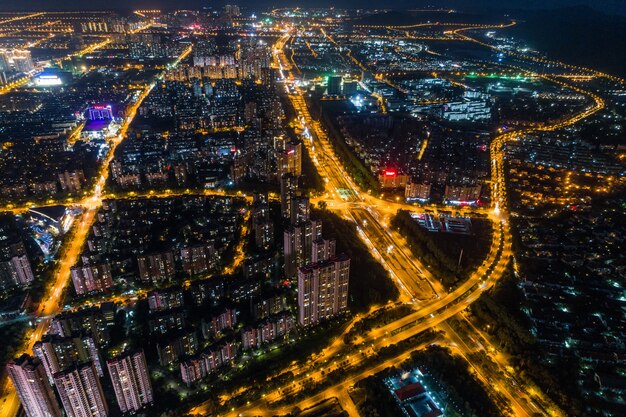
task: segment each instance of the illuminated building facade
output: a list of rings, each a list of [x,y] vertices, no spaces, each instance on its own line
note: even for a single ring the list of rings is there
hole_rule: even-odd
[[[109,412],[102,387],[94,365],[90,362],[77,365],[55,374],[54,379],[65,412],[68,417],[107,417]]]
[[[300,268],[298,272],[298,298],[299,324],[303,326],[310,326],[316,324],[325,319],[330,318],[343,311],[347,308],[350,267],[350,259],[345,256],[341,255],[323,261]]]
[[[111,360],[107,361],[107,365],[115,393],[118,405],[122,413],[134,411],[135,412],[154,401],[152,388],[147,365],[143,351],[133,353],[127,352]]]
[[[12,362],[7,365],[7,372],[17,392],[27,417],[61,417],[62,414],[53,391],[47,380],[44,367],[40,360],[24,354],[18,359]]]

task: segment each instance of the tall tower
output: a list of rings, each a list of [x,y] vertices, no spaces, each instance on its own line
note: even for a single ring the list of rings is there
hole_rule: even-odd
[[[61,411],[51,387],[48,383],[43,365],[39,359],[24,354],[18,359],[12,362],[7,365],[7,371],[15,387],[24,409],[27,417],[61,417]]]
[[[153,393],[149,375],[147,365],[143,351],[127,352],[111,360],[107,361],[107,365],[114,389],[118,405],[123,413],[140,410],[144,406],[153,403]]]
[[[94,365],[90,361],[79,365],[75,365],[54,375],[55,385],[58,391],[64,409],[68,417],[107,417],[108,413],[108,407],[105,401],[104,393]]]

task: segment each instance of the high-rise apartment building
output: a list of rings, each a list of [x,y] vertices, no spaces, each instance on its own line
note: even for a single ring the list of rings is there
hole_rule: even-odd
[[[101,384],[94,365],[90,362],[75,365],[55,374],[54,381],[66,414],[69,417],[106,417],[108,414],[108,407]]]
[[[175,271],[173,254],[170,251],[166,252],[149,255],[138,256],[137,258],[139,273],[139,279],[143,282],[151,282],[155,284],[159,284],[165,281],[169,281],[174,278]]]
[[[303,326],[308,326],[316,324],[323,320],[334,316],[347,308],[350,267],[350,259],[343,254],[329,259],[300,268],[298,272],[298,293],[299,323]]]
[[[115,393],[119,408],[124,413],[131,411],[137,411],[154,401],[152,388],[145,356],[143,351],[126,352],[115,358],[107,361],[107,365]]]
[[[40,360],[25,354],[18,359],[12,362],[7,365],[7,372],[14,385],[27,417],[61,417],[62,414],[53,391],[47,380],[44,367]]]
[[[291,199],[290,210],[290,221],[292,225],[295,225],[304,222],[308,221],[310,218],[310,201],[308,197],[295,197]]]
[[[312,250],[313,242],[322,238],[322,222],[318,220],[310,220],[287,228],[284,232],[284,253],[285,273],[288,278],[292,278],[296,276],[299,268],[312,262]]]
[[[268,250],[274,245],[274,224],[270,217],[270,212],[267,194],[256,193],[254,196],[252,211],[252,220],[256,246],[261,249]]]
[[[98,346],[103,346],[108,344],[110,339],[109,331],[109,327],[105,318],[103,312],[100,308],[91,307],[75,311],[66,311],[55,316],[52,320],[50,326],[50,333],[66,337],[70,337],[74,335],[78,332],[85,332],[92,336]]]
[[[184,304],[183,290],[179,285],[164,289],[158,289],[153,291],[148,294],[148,303],[150,311],[163,311],[176,308],[181,308]]]
[[[54,374],[77,363],[83,363],[91,361],[96,369],[99,376],[103,376],[103,371],[97,347],[92,336],[85,332],[66,337],[53,334],[44,335],[41,340],[35,343],[33,347],[33,353],[42,363],[51,384],[54,384]]]
[[[296,197],[298,193],[298,177],[291,174],[287,174],[280,177],[281,197],[281,210],[283,217],[290,218],[291,214],[291,205],[292,199]]]
[[[281,176],[288,174],[296,176],[302,175],[302,157],[303,147],[301,142],[297,141],[284,143],[284,149],[277,149],[277,156],[278,174]]]
[[[13,220],[8,221],[0,220],[4,224],[0,226],[0,257],[0,288],[10,287],[14,285],[23,286],[30,284],[34,280],[34,276],[30,261],[26,252],[26,248],[17,231],[17,227]]]
[[[335,256],[336,250],[336,241],[333,239],[319,239],[312,242],[311,263],[317,263],[328,259]]]
[[[4,260],[0,260],[0,287],[14,285],[22,286],[27,285],[34,280],[34,276],[29,259],[24,253],[19,255],[14,255],[8,259]]]
[[[93,292],[103,292],[113,287],[113,283],[111,270],[109,264],[104,263],[97,265],[92,265],[76,266],[71,269],[71,277],[77,295],[81,295]]]
[[[191,246],[181,249],[181,256],[184,272],[190,275],[195,275],[204,273],[215,267],[219,259],[219,257],[212,242],[209,243]]]

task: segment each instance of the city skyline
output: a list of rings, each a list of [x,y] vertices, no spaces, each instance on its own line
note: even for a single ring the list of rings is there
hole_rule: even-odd
[[[504,3],[491,0],[447,0],[436,2],[425,0],[414,1],[396,0],[385,5],[384,8],[409,9],[417,5],[421,7],[428,6],[436,6],[455,7],[464,10],[477,10],[488,8],[497,10],[508,9],[545,9],[578,6],[589,6],[600,11],[611,13],[626,14],[626,7],[618,0],[611,0],[600,3],[590,0],[554,0],[542,1],[534,0],[530,1],[510,0]],[[214,3],[201,0],[185,0],[173,3],[169,0],[131,0],[131,2],[108,2],[97,0],[80,6],[84,10],[119,8],[141,8],[148,7],[171,8],[195,8],[208,7],[216,9],[231,2],[225,1]],[[35,1],[27,0],[19,5],[15,4],[0,4],[0,10],[9,11],[23,9],[36,10],[40,8],[51,11],[76,8],[65,0],[53,0],[44,5]],[[281,6],[288,7],[298,7],[298,1],[277,2],[273,1],[248,3],[244,1],[236,3],[247,8],[268,8]],[[320,0],[309,5],[309,7],[346,7],[355,8],[362,7],[361,3],[349,0],[331,3],[324,0]]]
[[[110,3],[88,11],[60,1],[69,10],[33,9],[0,13],[0,331],[3,336],[0,417],[162,415],[250,417],[323,415],[356,417],[519,416],[621,416],[626,396],[624,341],[624,198],[626,191],[626,72],[619,48],[623,19],[564,1],[525,4],[532,11],[517,9],[521,2],[451,2],[433,8],[398,2],[395,10],[345,6],[287,5],[268,7],[243,3],[174,5],[160,11],[158,2],[127,3],[123,12]]]

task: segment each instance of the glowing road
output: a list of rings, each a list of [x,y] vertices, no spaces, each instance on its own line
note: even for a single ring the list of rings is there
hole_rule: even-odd
[[[604,101],[595,94],[564,83],[554,78],[542,77],[549,81],[588,96],[593,103],[576,114],[524,130],[507,132],[494,138],[491,146],[492,164],[492,193],[494,205],[489,217],[494,223],[493,241],[488,256],[481,265],[466,281],[450,292],[446,292],[439,283],[404,246],[403,240],[387,227],[389,216],[400,207],[378,199],[367,193],[360,192],[337,158],[322,126],[311,117],[302,93],[293,81],[292,66],[282,50],[291,35],[287,33],[275,45],[275,61],[283,76],[289,97],[306,138],[305,144],[317,169],[326,182],[328,193],[320,199],[327,202],[329,208],[357,222],[361,236],[375,256],[389,271],[401,290],[403,301],[415,303],[416,311],[390,324],[373,330],[357,338],[355,346],[374,350],[399,342],[433,327],[444,329],[447,344],[458,354],[465,358],[494,396],[502,396],[509,404],[515,416],[530,416],[537,413],[555,415],[563,414],[540,393],[529,394],[510,372],[501,370],[509,368],[505,356],[492,354],[497,351],[491,344],[488,336],[476,329],[466,317],[464,311],[485,291],[493,286],[507,269],[512,256],[511,239],[507,216],[504,164],[504,145],[532,132],[557,130],[589,117],[604,107]],[[359,355],[347,356],[352,347],[344,344],[341,338],[337,338],[331,345],[312,358],[309,366],[296,365],[289,368],[294,377],[293,381],[260,399],[241,408],[232,410],[232,415],[267,415],[287,413],[295,406],[304,409],[330,396],[345,398],[346,384],[375,373],[385,367],[397,364],[401,357],[367,370],[302,402],[276,408],[269,406],[269,400],[281,398],[288,393],[292,394],[295,387],[302,386],[304,381],[323,377],[318,367],[330,363],[341,363],[345,366],[354,366],[360,362]],[[475,352],[486,351],[495,361],[497,372],[482,367],[475,360]],[[475,338],[462,336],[445,321],[456,316],[463,334],[474,334]],[[199,406],[192,411],[202,415],[207,406]],[[456,36],[463,37],[460,33],[461,28],[453,31]],[[508,25],[488,26],[502,28]]]
[[[79,221],[75,223],[66,239],[67,243],[62,248],[56,271],[53,273],[54,281],[46,288],[46,292],[37,311],[37,316],[46,318],[37,320],[36,327],[29,332],[26,343],[20,352],[30,352],[34,343],[41,339],[49,327],[51,317],[62,311],[63,292],[70,279],[70,270],[77,262],[87,238],[91,227],[95,219],[95,215],[102,202],[102,192],[109,174],[109,165],[114,156],[116,147],[124,140],[127,131],[136,114],[137,110],[154,86],[153,82],[139,94],[129,108],[127,116],[117,136],[110,141],[110,149],[101,166],[99,176],[94,187],[92,195],[83,201],[83,213]],[[2,400],[0,408],[0,417],[14,417],[19,409],[19,399],[11,382],[4,371],[2,382],[0,382],[3,392]],[[188,56],[191,52],[191,46],[180,55],[176,63]]]
[[[355,222],[360,235],[373,254],[390,273],[401,291],[401,301],[412,305],[416,311],[393,322],[360,335],[353,344],[346,344],[340,336],[306,364],[297,364],[279,373],[292,372],[292,380],[243,407],[231,411],[231,415],[257,415],[262,416],[288,413],[296,406],[305,409],[328,397],[337,397],[351,416],[359,415],[345,392],[348,387],[363,378],[400,362],[421,346],[414,346],[397,356],[372,366],[298,403],[274,407],[270,404],[304,388],[306,381],[321,382],[329,370],[356,367],[368,358],[366,352],[374,352],[385,346],[398,343],[429,329],[438,328],[444,330],[443,343],[465,358],[493,395],[500,395],[508,401],[514,415],[530,416],[536,413],[559,415],[561,411],[551,407],[541,394],[529,395],[525,386],[520,385],[510,373],[502,371],[508,366],[506,357],[493,355],[498,372],[487,369],[475,362],[474,354],[483,350],[492,353],[496,351],[485,334],[476,329],[463,312],[486,291],[495,285],[507,269],[513,254],[506,201],[505,160],[505,145],[533,132],[557,130],[589,117],[604,107],[604,100],[594,93],[567,84],[553,77],[543,76],[546,80],[590,97],[590,104],[578,113],[531,128],[507,132],[494,138],[491,145],[492,207],[488,214],[494,225],[491,247],[485,260],[466,280],[454,289],[445,289],[420,261],[414,257],[403,239],[388,226],[390,218],[399,208],[415,209],[415,207],[386,201],[359,190],[335,153],[328,136],[320,122],[312,118],[303,94],[294,81],[293,66],[283,50],[292,36],[289,27],[274,47],[274,64],[280,71],[288,98],[296,113],[296,119],[305,138],[304,143],[317,169],[326,182],[327,193],[321,199],[328,203],[328,208]],[[42,316],[50,316],[60,311],[63,289],[69,280],[69,268],[76,262],[103,197],[102,193],[115,147],[120,143],[141,102],[150,91],[151,85],[136,100],[118,136],[113,140],[92,195],[82,203],[85,211],[62,255],[55,277],[38,312]],[[13,416],[17,409],[17,398],[13,389],[5,382],[5,395],[0,416]],[[47,328],[49,319],[43,319],[29,336],[25,352],[41,337]],[[458,27],[451,34],[471,42],[480,42],[462,33],[477,26]],[[192,414],[205,415],[212,405],[206,403],[191,409]],[[454,316],[460,320],[460,328],[452,328],[446,321]],[[247,389],[243,387],[222,400],[232,399]],[[397,27],[405,31],[411,27]],[[244,257],[240,249],[238,258]]]

